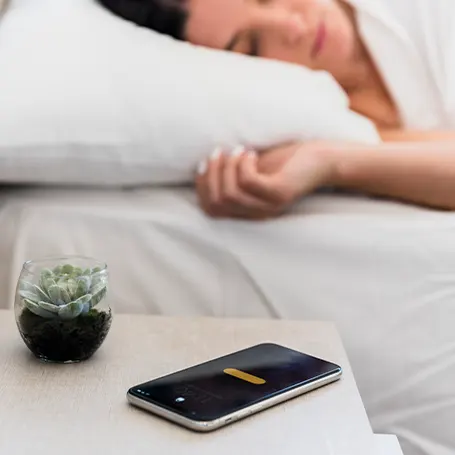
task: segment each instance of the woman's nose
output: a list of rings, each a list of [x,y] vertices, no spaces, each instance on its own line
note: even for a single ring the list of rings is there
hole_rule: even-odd
[[[307,29],[307,25],[302,15],[295,12],[291,12],[285,9],[277,8],[269,9],[258,16],[257,19],[259,27],[273,33],[287,45],[295,45],[304,37]]]
[[[294,45],[298,43],[302,39],[305,34],[306,29],[306,25],[301,15],[295,13],[290,15],[287,19],[285,24],[283,24],[282,32],[285,43],[289,45]]]

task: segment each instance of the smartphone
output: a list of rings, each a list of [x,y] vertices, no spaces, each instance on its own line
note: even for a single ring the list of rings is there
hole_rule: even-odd
[[[342,375],[342,368],[335,364],[276,344],[264,343],[204,363],[133,387],[127,393],[128,400],[131,404],[192,430],[206,432],[214,430],[340,379]]]

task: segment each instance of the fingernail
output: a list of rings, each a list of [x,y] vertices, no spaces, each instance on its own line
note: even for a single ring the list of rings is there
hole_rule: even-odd
[[[203,160],[198,164],[197,173],[200,175],[204,175],[206,173],[207,169],[207,160]]]
[[[218,160],[220,157],[222,153],[222,148],[220,147],[216,147],[210,157],[211,160],[214,161]]]
[[[245,153],[245,147],[242,145],[238,145],[232,150],[231,155],[232,157],[236,157],[240,156]]]
[[[248,157],[252,159],[256,159],[258,155],[256,151],[252,150],[251,149],[248,153]]]

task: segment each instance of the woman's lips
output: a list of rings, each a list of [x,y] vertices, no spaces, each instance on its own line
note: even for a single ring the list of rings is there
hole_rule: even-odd
[[[324,23],[321,23],[316,33],[316,36],[312,52],[312,58],[316,57],[320,54],[323,49],[326,39],[326,28]]]

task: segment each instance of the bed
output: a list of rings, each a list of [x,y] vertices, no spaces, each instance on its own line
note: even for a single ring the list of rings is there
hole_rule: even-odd
[[[23,260],[50,255],[89,255],[106,260],[110,267],[112,303],[116,312],[225,317],[260,317],[335,321],[342,335],[375,432],[398,434],[406,455],[446,455],[455,453],[455,435],[452,430],[455,413],[455,340],[453,325],[455,317],[455,215],[344,194],[319,194],[305,200],[284,218],[265,223],[256,223],[210,220],[200,212],[191,189],[141,189],[118,191],[26,188],[4,189],[0,192],[0,287],[2,307],[12,307],[16,282]]]

